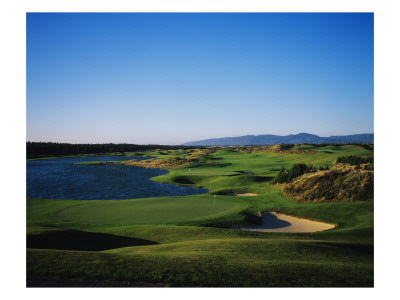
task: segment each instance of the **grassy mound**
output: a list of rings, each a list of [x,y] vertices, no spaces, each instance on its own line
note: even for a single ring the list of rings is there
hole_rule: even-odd
[[[329,170],[320,171],[303,175],[291,182],[283,185],[283,190],[286,195],[293,199],[304,202],[322,202],[335,200],[336,201],[373,201],[374,193],[374,173],[371,169],[371,165],[351,166],[339,164]]]
[[[186,166],[192,163],[191,160],[177,157],[173,157],[175,158],[167,158],[165,159],[155,158],[144,160],[137,160],[135,159],[127,161],[122,162],[118,163],[121,165],[125,165],[141,167],[147,168],[160,169],[175,168],[179,167]]]
[[[164,158],[164,156],[171,156],[171,152],[167,152],[163,151],[154,153],[158,156],[161,156],[161,158],[155,158],[144,160],[137,160],[135,159],[118,163],[121,165],[128,165],[147,168],[160,169],[172,169],[187,166],[199,161],[204,160],[211,154],[216,150],[210,149],[205,149],[203,150],[189,150],[185,152],[179,152],[180,156],[175,156]]]

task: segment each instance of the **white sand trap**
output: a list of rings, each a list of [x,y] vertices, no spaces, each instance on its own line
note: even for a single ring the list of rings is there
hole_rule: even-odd
[[[261,194],[251,193],[241,193],[239,194],[233,194],[236,196],[257,196]]]
[[[326,230],[334,228],[336,225],[332,224],[300,218],[278,213],[272,212],[262,212],[261,215],[263,224],[258,226],[253,227],[237,228],[236,229],[252,231],[269,232],[293,232],[297,233],[304,232],[314,232]]]

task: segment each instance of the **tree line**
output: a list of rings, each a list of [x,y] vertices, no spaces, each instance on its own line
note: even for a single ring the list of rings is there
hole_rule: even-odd
[[[54,155],[67,155],[90,154],[110,153],[119,152],[127,152],[146,151],[159,149],[160,150],[190,149],[195,147],[186,146],[162,145],[155,145],[151,144],[147,145],[129,144],[115,144],[111,143],[105,144],[76,144],[64,143],[42,142],[26,142],[26,149],[27,157],[45,156]]]
[[[370,163],[374,163],[374,158],[372,157],[365,157],[353,155],[350,155],[346,156],[340,156],[338,157],[336,162],[339,163],[341,163],[353,165],[357,165]]]

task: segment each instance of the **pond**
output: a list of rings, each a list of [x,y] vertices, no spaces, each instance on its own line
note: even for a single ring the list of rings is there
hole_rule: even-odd
[[[79,162],[102,161],[123,161],[133,159],[148,159],[148,157],[122,156],[92,156],[88,157],[72,157],[27,161],[27,197],[35,198],[58,199],[99,200],[109,200],[167,196],[192,195],[206,193],[209,191],[203,189],[188,187],[182,187],[174,185],[155,182],[150,180],[151,177],[167,174],[168,172],[164,170],[143,168],[133,166],[105,165],[80,165],[74,164]]]

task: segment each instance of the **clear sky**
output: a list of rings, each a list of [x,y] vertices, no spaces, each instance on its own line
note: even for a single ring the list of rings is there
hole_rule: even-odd
[[[99,143],[178,144],[201,139],[252,134],[273,134],[284,135],[305,132],[322,136],[373,133],[374,102],[373,35],[373,13],[307,14],[246,13],[208,14],[193,13],[177,14],[168,13],[108,14],[27,13],[27,140],[79,143]]]

